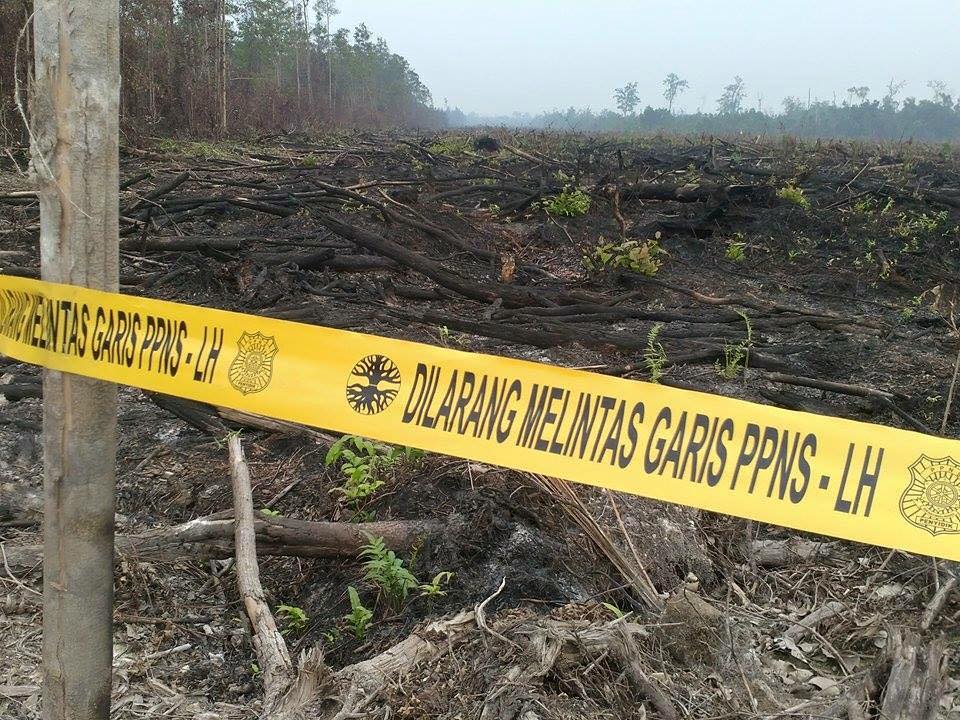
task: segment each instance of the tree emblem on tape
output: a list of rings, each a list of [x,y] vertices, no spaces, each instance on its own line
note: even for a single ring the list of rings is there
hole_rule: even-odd
[[[935,459],[922,454],[909,468],[912,480],[901,497],[900,504],[901,513],[908,522],[935,535],[941,534],[960,533],[960,463],[949,457]]]
[[[260,332],[248,333],[244,332],[237,342],[238,351],[228,370],[228,377],[232,386],[244,395],[260,392],[268,386],[272,378],[273,366],[273,360],[279,349],[274,337],[264,335]]]
[[[399,393],[401,378],[399,370],[395,363],[384,355],[375,354],[365,357],[356,363],[351,372],[346,389],[346,397],[351,408],[360,414],[369,415],[380,413],[390,405]]]

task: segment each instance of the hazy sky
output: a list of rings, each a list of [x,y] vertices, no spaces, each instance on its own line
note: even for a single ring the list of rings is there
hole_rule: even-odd
[[[748,106],[756,107],[759,92],[765,108],[780,108],[784,95],[843,99],[850,85],[867,85],[878,98],[891,78],[908,81],[903,95],[928,96],[927,80],[945,80],[954,92],[960,89],[960,0],[655,0],[482,0],[339,0],[341,15],[334,20],[337,26],[353,26],[362,21],[412,64],[432,92],[436,104],[493,114],[587,106],[597,109],[613,107],[612,89],[632,80],[638,82],[642,104],[662,105],[662,78],[672,71],[689,80],[691,86],[679,104],[687,110],[713,110],[722,88],[738,73],[746,80]]]

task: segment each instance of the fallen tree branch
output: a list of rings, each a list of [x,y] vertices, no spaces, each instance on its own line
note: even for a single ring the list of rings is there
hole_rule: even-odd
[[[260,580],[254,525],[253,498],[249,471],[239,435],[233,434],[228,440],[235,517],[234,530],[237,583],[241,597],[253,630],[253,645],[263,674],[264,694],[262,717],[270,718],[295,679],[294,668],[285,642],[280,632],[267,602]]]
[[[370,535],[382,537],[391,549],[403,550],[442,531],[442,524],[436,521],[384,521],[367,523],[317,522],[265,515],[258,512],[253,523],[258,552],[262,555],[276,555],[333,559],[355,559]],[[178,525],[130,535],[118,535],[116,539],[117,560],[128,559],[147,561],[171,561],[186,557],[223,559],[233,556],[234,520],[229,518],[221,519],[204,518]],[[11,568],[26,569],[40,566],[43,557],[41,545],[7,545],[6,552]]]

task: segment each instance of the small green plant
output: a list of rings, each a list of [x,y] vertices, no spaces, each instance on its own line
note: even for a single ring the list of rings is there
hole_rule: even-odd
[[[725,258],[733,262],[739,263],[744,261],[746,257],[745,251],[746,243],[741,241],[732,240],[728,242],[725,253]]]
[[[429,146],[428,151],[435,155],[454,156],[472,153],[472,146],[468,138],[454,136],[450,136],[439,139]]]
[[[927,237],[938,237],[947,235],[956,230],[949,227],[950,215],[947,211],[932,213],[907,213],[903,212],[899,214],[897,224],[892,228],[893,235],[905,241],[901,252],[918,252],[920,248],[920,239]]]
[[[154,143],[154,148],[159,152],[167,154],[174,154],[202,158],[212,158],[223,159],[237,156],[237,152],[225,145],[206,141],[183,141],[171,138],[163,138]]]
[[[379,588],[391,606],[397,609],[405,601],[410,591],[419,585],[417,579],[404,564],[403,560],[392,551],[387,548],[382,537],[368,536],[368,543],[363,546],[360,553],[361,558],[365,558],[363,565],[365,573],[365,579]]]
[[[386,483],[380,475],[383,471],[403,460],[416,460],[423,456],[423,451],[411,448],[380,445],[358,436],[343,436],[330,447],[325,458],[325,464],[330,467],[341,460],[340,469],[346,480],[343,486],[336,489],[358,514],[362,505]]]
[[[803,189],[798,187],[792,183],[789,183],[778,190],[776,194],[779,199],[797,206],[805,210],[810,209],[810,201],[805,195]]]
[[[287,605],[280,605],[277,609],[277,614],[285,626],[281,633],[282,635],[286,635],[292,632],[299,633],[303,632],[306,628],[309,618],[305,611],[299,607]]]
[[[655,276],[662,264],[661,256],[666,254],[659,242],[660,236],[658,232],[654,238],[643,241],[631,240],[618,243],[610,243],[604,242],[597,246],[591,254],[583,258],[584,266],[591,271],[596,271],[600,269],[619,268],[630,270],[648,276]]]
[[[548,214],[565,217],[576,217],[584,215],[588,212],[591,206],[591,197],[580,189],[572,189],[568,184],[560,194],[552,196],[541,201],[540,205]]]
[[[612,603],[604,602],[603,601],[602,606],[607,610],[608,610],[615,620],[619,620],[625,617],[626,613],[616,605]]]
[[[373,618],[373,612],[364,606],[357,591],[353,586],[349,586],[347,590],[351,606],[351,612],[343,616],[356,639],[363,641],[366,635]]]
[[[917,310],[922,306],[922,296],[919,295],[912,298],[910,302],[905,306],[902,309],[900,313],[901,318],[904,322],[908,322],[913,319]]]
[[[717,360],[715,364],[715,368],[718,376],[727,380],[735,379],[741,371],[747,369],[749,358],[749,352],[753,342],[753,329],[749,318],[744,312],[737,311],[746,324],[746,338],[738,344],[725,344],[723,350],[724,356],[723,361]]]
[[[260,514],[269,517],[276,517],[280,515],[278,511],[268,508],[260,508]]]
[[[467,338],[462,334],[454,335],[447,326],[443,325],[437,327],[437,334],[440,341],[445,347],[449,347],[452,345],[462,346],[467,342]]]
[[[657,384],[663,376],[663,369],[667,361],[667,357],[664,348],[658,339],[663,327],[663,323],[656,323],[649,332],[647,338],[647,346],[644,351],[643,359],[649,374],[649,382]]]
[[[317,167],[320,163],[320,158],[312,152],[302,158],[301,162],[301,166],[310,168]]]
[[[378,212],[377,208],[371,205],[352,201],[348,201],[341,204],[340,209],[343,212],[353,214],[374,214]]]
[[[442,586],[448,586],[452,580],[454,574],[449,571],[442,571],[434,576],[433,580],[429,583],[419,585],[420,596],[432,598],[445,596],[446,592]]]
[[[340,637],[340,633],[338,629],[334,627],[328,630],[323,630],[320,634],[324,641],[325,642],[330,645],[334,645],[338,641]]]

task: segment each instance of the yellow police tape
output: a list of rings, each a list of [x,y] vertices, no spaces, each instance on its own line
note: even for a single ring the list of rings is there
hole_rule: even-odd
[[[886,427],[780,409],[722,397],[551,366],[327,328],[0,275],[0,353],[46,367],[272,417],[546,475],[803,530],[960,561],[960,461],[960,444],[956,441]]]

